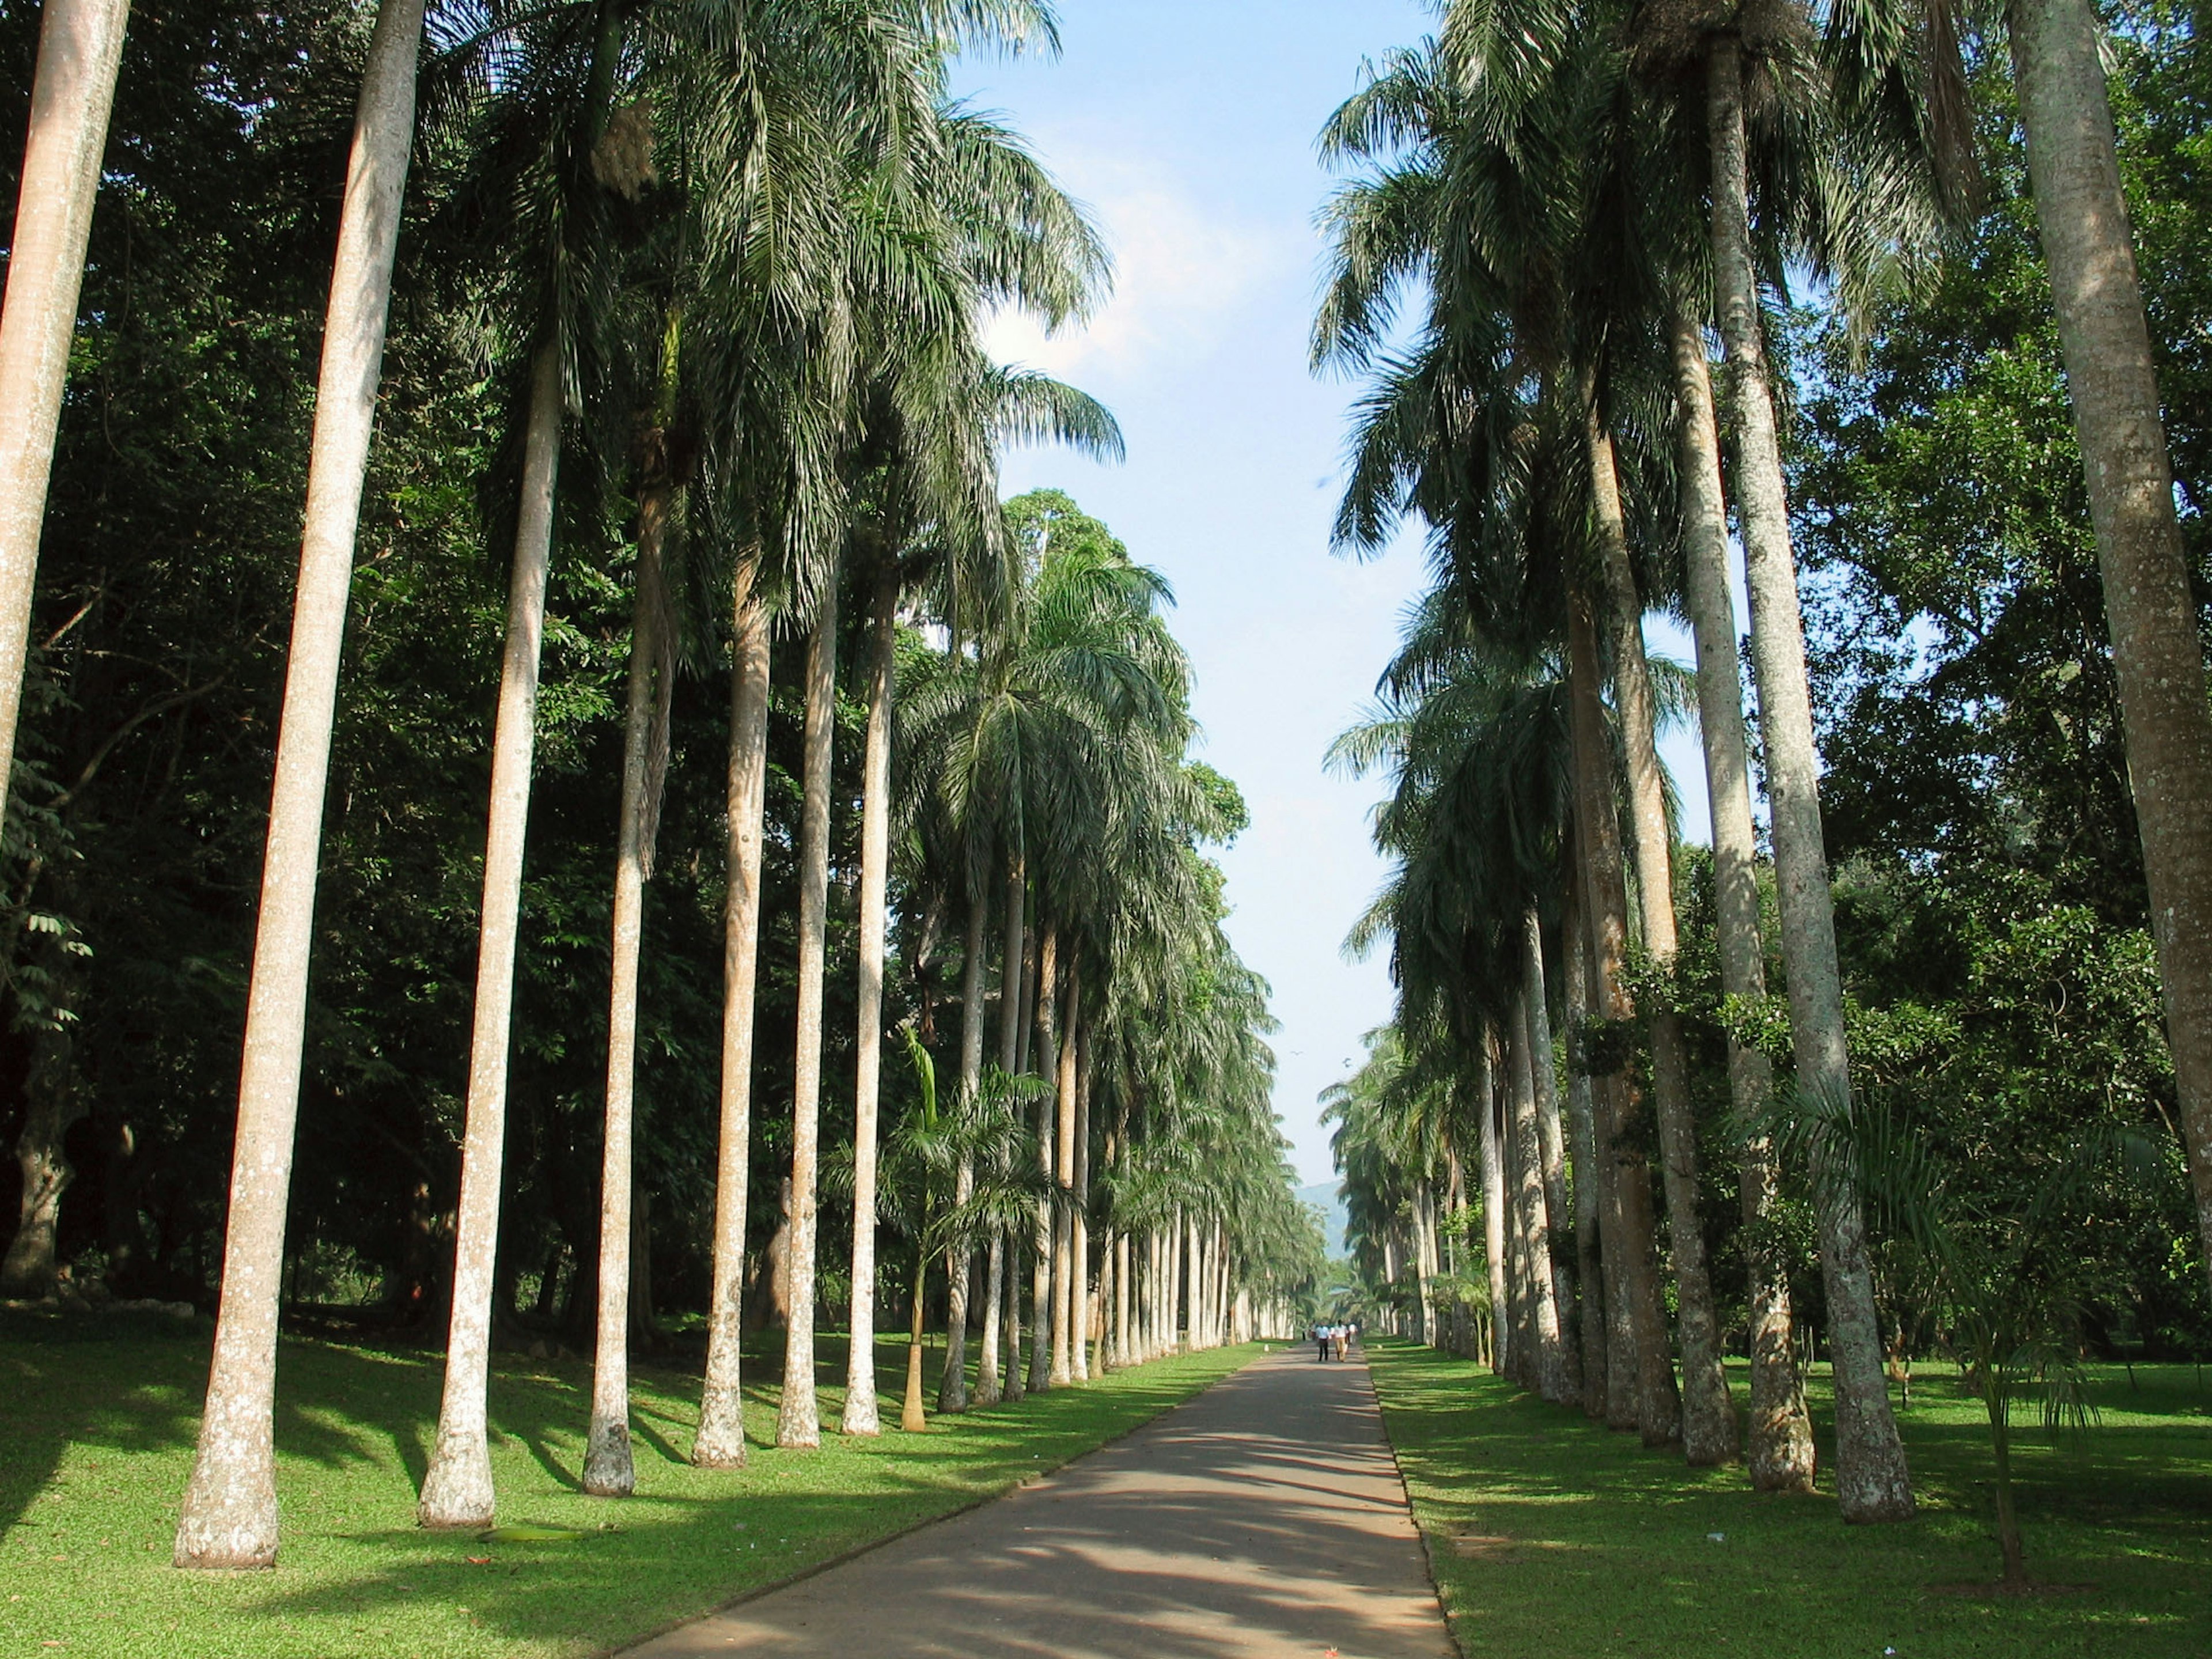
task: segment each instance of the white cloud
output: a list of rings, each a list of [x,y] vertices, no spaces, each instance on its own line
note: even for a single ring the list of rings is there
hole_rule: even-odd
[[[1218,346],[1256,289],[1304,253],[1270,231],[1209,210],[1153,167],[1125,161],[1085,161],[1056,153],[1055,164],[1064,180],[1088,202],[1114,256],[1115,278],[1111,298],[1089,324],[1049,336],[1028,315],[1001,312],[985,329],[985,346],[997,359],[1072,378],[1086,373],[1131,379],[1160,369],[1182,371]]]

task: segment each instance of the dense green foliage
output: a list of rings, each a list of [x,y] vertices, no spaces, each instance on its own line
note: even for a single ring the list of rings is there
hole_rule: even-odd
[[[295,574],[319,324],[371,8],[337,5],[236,15],[211,5],[166,8],[133,18],[115,105],[40,574],[21,780],[10,799],[6,1035],[0,1038],[0,1135],[12,1143],[33,1074],[68,1080],[59,1254],[79,1283],[210,1304],[219,1270],[240,1044]],[[285,1291],[297,1307],[337,1304],[433,1338],[443,1328],[466,1080],[494,692],[506,610],[529,300],[517,240],[537,235],[538,125],[565,118],[574,67],[552,34],[590,10],[516,16],[434,6],[354,587],[325,826]],[[984,454],[964,459],[990,494],[975,524],[918,517],[930,466],[912,388],[881,380],[825,451],[837,471],[835,521],[799,526],[793,485],[701,489],[680,539],[672,606],[682,623],[654,878],[647,890],[639,1040],[640,1337],[705,1303],[723,988],[730,582],[735,550],[780,536],[757,1032],[751,1260],[780,1223],[779,1179],[789,1169],[805,593],[826,550],[846,554],[823,1069],[833,1170],[851,1133],[866,584],[887,556],[912,573],[899,627],[902,698],[1005,616],[1006,570],[979,574],[963,537],[1017,557],[1017,586],[1039,576],[1041,514],[1079,514],[1061,496],[995,526],[995,441],[1069,434],[1111,448],[1111,417],[1048,381],[994,381]],[[695,239],[678,122],[663,123],[664,164],[641,193],[588,191],[599,261],[568,291],[585,417],[571,424],[562,476],[530,814],[497,1316],[580,1345],[589,1336],[599,1231],[610,924],[639,496],[629,450],[662,306],[712,276],[726,286],[692,298],[678,426],[696,444],[732,413],[701,406],[713,390],[714,309],[752,299]],[[1199,979],[1188,993],[1247,1047],[1234,1078],[1169,1054],[1180,1082],[1138,1133],[1217,1109],[1239,1150],[1239,1179],[1283,1188],[1278,1139],[1267,1106],[1264,987],[1233,960],[1201,841],[1243,824],[1235,787],[1208,770],[1153,824],[1172,892],[1133,890],[1157,873],[1095,868],[1087,902],[1103,964],[1117,907],[1149,913],[1146,973]],[[960,914],[938,826],[908,816],[894,846],[886,1026],[918,1025],[941,1073],[957,1073]],[[1189,733],[1187,670],[1150,595],[1159,765],[1172,773]],[[1294,1282],[1314,1257],[1286,1195],[1251,1189],[1252,1248]],[[34,5],[0,9],[1,125],[20,131],[36,42]],[[754,362],[744,444],[725,470],[800,468],[764,418],[790,389]],[[941,95],[955,26],[916,73],[962,142],[1018,143]],[[980,307],[1043,270],[1035,246],[945,301],[971,330]],[[829,1185],[823,1293],[842,1301],[850,1182]],[[1164,1033],[1133,994],[1117,1039],[1146,1061]],[[913,1100],[912,1072],[886,1066],[885,1124]],[[1024,231],[1073,213],[1053,193],[1027,201]],[[479,23],[517,53],[494,72],[470,31]],[[893,1285],[912,1278],[912,1253],[882,1253]]]

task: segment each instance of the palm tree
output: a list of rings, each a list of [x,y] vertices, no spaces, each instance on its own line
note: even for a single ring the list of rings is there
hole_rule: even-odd
[[[2006,13],[2039,232],[2050,274],[2077,442],[2082,455],[2126,738],[2129,776],[2142,848],[2166,1025],[2203,1256],[2212,1273],[2212,704],[2197,606],[2175,510],[2173,478],[2129,220],[2119,176],[2099,15],[2083,0],[2021,0]]]
[[[1832,896],[1820,811],[1818,775],[1802,620],[1753,264],[1744,101],[1743,41],[1723,33],[1710,43],[1707,112],[1711,147],[1711,252],[1724,356],[1723,392],[1738,451],[1734,473],[1744,549],[1753,661],[1798,1087],[1810,1097],[1849,1101],[1850,1085]],[[1816,1142],[1814,1171],[1837,1408],[1838,1503],[1846,1520],[1905,1519],[1914,1510],[1910,1479],[1887,1391],[1862,1205],[1830,1170]]]
[[[19,197],[0,317],[0,815],[12,792],[12,767],[47,487],[106,138],[129,11],[128,0],[48,0],[42,10],[40,47],[31,93],[31,120],[19,180]]]
[[[1703,331],[1687,308],[1677,305],[1669,321],[1675,365],[1684,520],[1685,593],[1696,650],[1700,732],[1712,828],[1717,939],[1723,995],[1763,1000],[1765,985],[1737,631],[1727,581],[1727,529],[1715,416]],[[1747,1240],[1752,1410],[1746,1450],[1753,1484],[1758,1491],[1811,1491],[1814,1473],[1814,1447],[1793,1351],[1789,1286],[1770,1222],[1779,1175],[1771,1137],[1754,1130],[1741,1150],[1741,1203]],[[1727,1051],[1731,1097],[1740,1120],[1751,1124],[1767,1106],[1772,1090],[1771,1069],[1763,1052],[1729,1038]]]
[[[422,0],[392,0],[380,7],[359,100],[319,369],[305,525],[248,1004],[218,1338],[198,1449],[173,1549],[178,1566],[220,1568],[272,1565],[279,1541],[270,1431],[283,1232],[305,1036],[307,981],[325,787],[354,548],[382,362],[400,208],[414,127],[416,69],[423,23]],[[0,665],[8,703],[0,709],[0,780],[13,736],[21,635],[0,617],[0,635],[16,641],[17,660]],[[98,121],[85,161],[96,166],[114,75],[109,55],[105,93],[88,86]],[[45,19],[54,45],[74,21],[68,8]],[[106,9],[119,49],[124,7]],[[47,185],[26,168],[25,194]],[[84,237],[78,225],[73,258],[81,268]],[[0,385],[3,385],[7,344],[0,338]],[[26,268],[37,272],[35,235]],[[66,301],[73,321],[76,270]]]

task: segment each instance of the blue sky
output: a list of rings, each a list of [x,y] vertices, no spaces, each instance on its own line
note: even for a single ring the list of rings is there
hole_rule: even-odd
[[[962,64],[957,88],[977,106],[1007,116],[1103,227],[1118,265],[1115,298],[1085,331],[1048,340],[1019,320],[1001,321],[991,340],[1000,356],[1049,370],[1103,399],[1127,436],[1127,462],[1110,468],[1048,451],[1014,452],[1005,468],[1008,492],[1048,484],[1066,489],[1173,582],[1179,601],[1173,625],[1193,657],[1206,759],[1239,783],[1252,810],[1253,826],[1224,856],[1236,947],[1272,984],[1279,1033],[1276,1103],[1304,1181],[1332,1174],[1314,1097],[1358,1056],[1360,1034],[1389,1018],[1392,994],[1383,962],[1346,963],[1339,946],[1384,874],[1367,838],[1367,813],[1381,786],[1325,775],[1322,752],[1369,697],[1422,571],[1413,542],[1364,565],[1334,557],[1327,545],[1351,387],[1308,374],[1305,347],[1322,251],[1313,218],[1328,188],[1312,143],[1327,114],[1357,85],[1360,61],[1420,36],[1429,14],[1407,1],[1062,0],[1060,58]],[[1654,647],[1687,657],[1673,629],[1654,629]],[[1701,788],[1689,787],[1685,805],[1702,820]]]

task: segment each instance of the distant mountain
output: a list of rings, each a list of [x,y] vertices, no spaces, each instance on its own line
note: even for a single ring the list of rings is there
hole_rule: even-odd
[[[1344,1258],[1347,1253],[1346,1240],[1347,1213],[1342,1200],[1340,1181],[1332,1181],[1297,1189],[1296,1198],[1322,1212],[1327,1252],[1331,1258]]]

